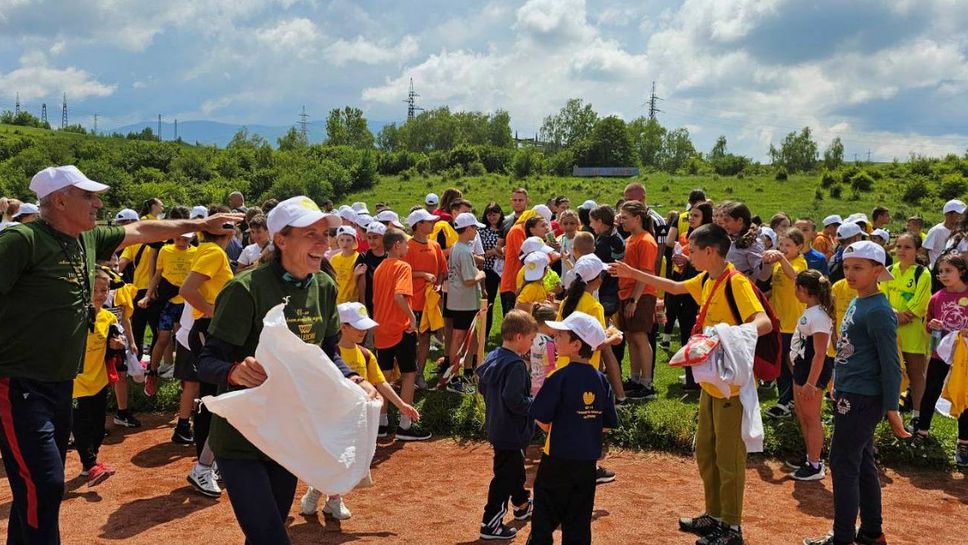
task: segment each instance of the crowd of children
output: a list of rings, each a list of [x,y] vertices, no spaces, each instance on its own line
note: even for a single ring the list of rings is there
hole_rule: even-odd
[[[678,323],[680,345],[707,326],[752,324],[759,336],[780,332],[783,360],[777,380],[759,386],[776,389],[778,401],[763,414],[777,420],[795,415],[803,436],[804,456],[789,463],[793,480],[833,479],[833,532],[809,544],[883,544],[879,483],[874,462],[874,427],[886,416],[895,434],[921,449],[928,441],[932,417],[953,365],[968,365],[968,350],[957,344],[968,329],[968,222],[965,203],[954,199],[943,206],[944,221],[922,234],[923,218],[911,218],[896,237],[888,232],[890,212],[880,206],[871,215],[827,216],[821,222],[777,213],[765,223],[741,202],[712,203],[701,190],[691,191],[684,212],[660,216],[648,206],[642,184],[630,184],[616,207],[585,201],[574,211],[564,196],[529,208],[526,189],[513,191],[510,214],[491,201],[477,217],[459,191],[451,188],[400,214],[379,203],[371,215],[365,202],[323,211],[328,226],[318,234],[327,250],[319,266],[335,285],[340,327],[338,351],[349,370],[373,385],[385,400],[378,435],[411,442],[430,439],[414,406],[415,391],[443,377],[446,390],[464,395],[482,394],[485,402],[487,437],[494,449],[493,474],[479,532],[482,539],[512,539],[517,532],[504,519],[531,520],[530,544],[552,543],[551,532],[560,527],[565,543],[590,543],[595,487],[616,477],[601,465],[604,432],[619,424],[615,406],[657,397],[654,375],[657,349],[670,350],[670,335]],[[183,391],[172,442],[196,445],[197,460],[187,479],[202,494],[219,497],[221,476],[208,440],[211,415],[194,401],[217,387],[199,378],[197,363],[207,342],[223,289],[237,275],[272,266],[272,233],[290,233],[272,226],[272,200],[259,208],[235,207],[247,216],[237,236],[191,232],[165,244],[133,245],[98,270],[92,296],[98,313],[75,385],[74,441],[89,485],[96,485],[115,471],[97,460],[111,383],[117,398],[116,425],[141,425],[127,407],[126,364],[147,353],[144,393],[154,396],[165,367],[171,365]],[[680,529],[700,535],[696,545],[743,544],[741,525],[747,448],[741,435],[743,410],[737,386],[722,391],[685,369],[684,389],[699,391],[696,458],[705,495],[705,512],[678,520]],[[544,446],[532,494],[525,487],[525,451],[538,428],[544,433]],[[479,361],[477,327],[491,329],[496,306],[501,305],[500,345]],[[115,216],[119,225],[162,215],[163,203],[151,198],[139,214],[127,208]],[[956,464],[968,468],[968,411],[960,412]],[[821,416],[825,398],[832,405],[834,427],[827,465]],[[230,210],[226,207],[175,207],[168,217],[193,218]],[[341,520],[352,515],[340,496],[330,496],[322,511]],[[300,501],[300,513],[314,513],[323,495],[312,488]],[[442,348],[432,370],[424,371],[435,343]],[[12,220],[30,221],[31,208],[24,203]],[[953,332],[956,347],[939,350],[939,341]],[[395,430],[390,430],[389,404],[400,412]],[[627,347],[629,366],[624,381],[622,363]],[[898,411],[912,410],[907,427]],[[145,347],[145,330],[151,327],[151,343]],[[309,281],[282,277],[295,285]]]

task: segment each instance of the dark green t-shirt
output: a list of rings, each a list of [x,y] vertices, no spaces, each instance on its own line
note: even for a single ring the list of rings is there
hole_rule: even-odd
[[[124,239],[124,229],[120,227],[99,227],[84,233],[76,239],[55,230],[42,220],[5,229],[0,234],[0,325],[0,376],[45,381],[72,381],[82,365],[88,326],[88,308],[90,304],[96,260],[108,259]],[[88,278],[84,280],[85,260]]]
[[[245,271],[224,286],[215,303],[215,312],[209,328],[209,334],[242,349],[236,354],[238,361],[254,355],[263,326],[263,319],[268,311],[288,297],[290,303],[283,309],[289,329],[307,343],[322,345],[325,339],[339,334],[340,323],[336,304],[337,288],[332,279],[324,273],[317,273],[308,286],[304,288],[283,280],[281,267],[274,261],[254,269]],[[209,438],[210,446],[217,456],[240,459],[263,459],[264,455],[223,418],[213,415]],[[220,388],[220,393],[238,388]]]

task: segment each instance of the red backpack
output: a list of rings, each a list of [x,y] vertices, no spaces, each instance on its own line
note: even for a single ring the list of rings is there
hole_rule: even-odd
[[[758,379],[766,382],[776,380],[780,375],[783,358],[782,349],[782,340],[780,330],[780,322],[768,300],[751,281],[750,286],[757,299],[762,306],[772,325],[772,332],[759,336],[757,341],[754,358],[754,376]],[[737,324],[742,324],[743,320],[738,309],[733,291],[731,277],[725,284],[725,294],[732,313]],[[731,269],[726,269],[728,275],[740,274]],[[708,273],[703,273],[703,286],[708,279]]]

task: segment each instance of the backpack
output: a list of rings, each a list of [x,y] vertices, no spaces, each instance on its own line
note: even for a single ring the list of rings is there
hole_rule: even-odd
[[[777,379],[780,375],[781,367],[783,359],[782,342],[779,319],[769,302],[763,294],[754,284],[750,283],[751,289],[762,306],[772,325],[772,331],[764,335],[760,335],[757,341],[754,357],[753,375],[759,380],[768,382]],[[741,325],[744,321],[740,314],[733,291],[731,277],[724,287],[727,301],[736,322]],[[704,273],[702,284],[704,285],[708,278],[708,273]],[[727,274],[740,274],[732,271]]]

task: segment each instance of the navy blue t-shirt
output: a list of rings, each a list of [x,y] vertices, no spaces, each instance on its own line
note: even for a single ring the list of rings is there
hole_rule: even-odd
[[[548,377],[531,404],[530,414],[536,421],[552,424],[544,448],[544,453],[559,459],[578,461],[595,461],[602,455],[603,428],[615,428],[618,424],[611,388],[605,376],[588,363],[573,362],[558,370]]]

